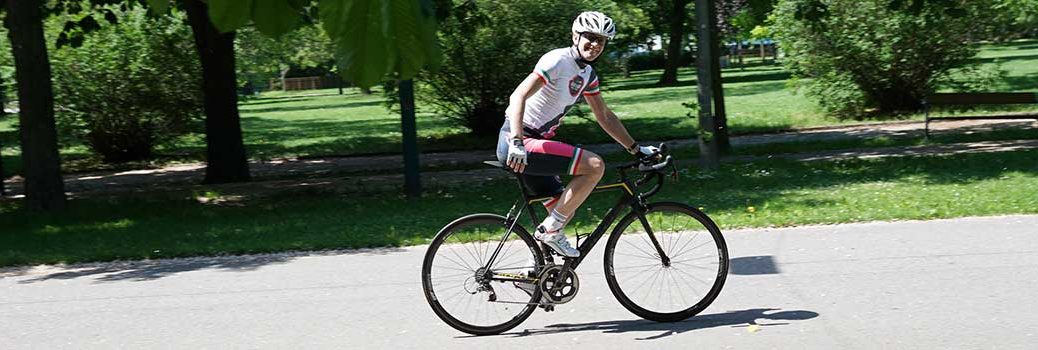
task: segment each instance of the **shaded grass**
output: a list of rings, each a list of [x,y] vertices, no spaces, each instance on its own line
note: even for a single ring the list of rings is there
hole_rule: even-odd
[[[58,214],[38,214],[23,211],[15,201],[0,202],[0,266],[42,263],[95,261],[322,249],[412,245],[424,243],[443,225],[464,214],[476,212],[504,213],[516,198],[514,182],[503,180],[457,189],[432,191],[413,201],[393,195],[340,195],[316,193],[284,194],[216,205],[200,203],[195,197],[221,197],[218,193],[178,193],[117,198],[72,199],[68,211]],[[1038,212],[1038,150],[1000,153],[860,160],[797,162],[777,160],[727,165],[713,173],[682,169],[682,180],[672,183],[653,200],[675,200],[703,208],[723,228],[779,226],[882,220],[925,219]],[[588,233],[615,199],[615,194],[594,194],[575,217],[569,229]]]

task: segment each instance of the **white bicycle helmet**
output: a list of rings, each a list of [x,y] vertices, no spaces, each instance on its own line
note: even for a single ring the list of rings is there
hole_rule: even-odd
[[[572,31],[576,33],[581,33],[588,32],[607,37],[607,38],[611,39],[615,36],[616,30],[614,22],[611,18],[600,12],[594,11],[586,11],[577,16],[572,25]]]

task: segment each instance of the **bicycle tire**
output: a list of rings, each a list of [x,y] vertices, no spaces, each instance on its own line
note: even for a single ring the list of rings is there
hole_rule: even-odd
[[[695,208],[682,203],[666,202],[647,204],[646,216],[651,228],[656,214],[673,214],[673,219],[659,220],[653,230],[662,248],[672,260],[671,266],[664,266],[662,262],[644,261],[647,265],[630,267],[626,266],[620,269],[637,269],[647,266],[652,270],[657,262],[661,270],[641,283],[622,283],[618,280],[616,264],[617,246],[633,223],[642,226],[637,213],[631,212],[621,219],[611,234],[607,244],[603,263],[607,282],[612,293],[619,303],[632,313],[645,319],[660,322],[677,322],[693,317],[704,310],[716,299],[724,285],[729,267],[728,253],[725,241],[718,227],[707,215]],[[716,269],[708,291],[702,294],[694,304],[682,295],[679,300],[670,303],[679,307],[667,309],[661,305],[655,309],[643,304],[650,304],[646,297],[633,300],[631,296],[646,285],[652,290],[654,285],[659,281],[661,289],[664,284],[679,284],[683,281],[690,286],[697,278],[685,272],[679,271],[678,267],[702,268],[709,272],[710,267],[705,268],[694,266],[716,259]],[[637,232],[625,241],[624,248],[633,247],[633,253],[625,253],[621,256],[631,255],[640,259],[660,259],[650,239],[637,240]],[[689,246],[702,232],[707,232],[714,249],[699,250],[705,256],[686,260],[677,260],[683,258],[674,254],[683,254],[708,243]],[[666,227],[658,227],[665,222],[673,222],[677,233],[664,233]],[[681,235],[695,235],[680,247],[682,240]],[[640,278],[641,273],[633,272],[631,278]],[[695,292],[695,288],[681,288],[678,292],[684,292],[689,289]],[[686,225],[680,223],[685,217],[689,218]],[[675,296],[671,290],[670,299]],[[642,231],[643,238],[648,236]],[[659,298],[662,304],[662,292]],[[625,291],[624,286],[631,290]],[[699,229],[692,231],[688,228]]]
[[[533,289],[526,304],[506,304],[519,309],[515,316],[500,323],[478,324],[452,313],[442,304],[454,295],[443,298],[438,297],[435,286],[445,283],[449,285],[454,282],[435,283],[434,268],[437,263],[437,253],[444,249],[444,244],[455,235],[462,234],[467,229],[480,226],[497,229],[503,234],[510,226],[502,215],[490,214],[472,214],[455,220],[440,230],[432,241],[427,251],[423,262],[422,273],[423,291],[430,306],[438,317],[453,328],[466,333],[476,335],[490,335],[499,334],[511,329],[520,324],[535,311],[543,293],[537,288]],[[513,232],[533,256],[537,272],[543,265],[543,255],[533,237],[522,227],[516,224],[512,228]],[[476,274],[477,269],[471,267],[484,263],[485,260],[470,264],[466,261],[465,253],[441,258],[444,263],[454,262],[452,268],[464,270]],[[493,237],[494,230],[487,238],[486,248],[480,243],[460,243],[456,245],[477,245],[486,252],[492,251],[500,239],[500,235]],[[467,250],[468,256],[477,259],[483,255],[479,251]],[[495,261],[512,260],[506,254],[516,254],[503,251],[499,257],[504,257]],[[516,240],[511,238],[505,245],[515,244]],[[484,303],[491,304],[489,300],[483,299]],[[509,289],[507,282],[501,285]],[[469,307],[474,299],[469,299]],[[464,298],[469,298],[463,294],[459,294]],[[480,242],[478,236],[475,242]],[[515,285],[515,290],[521,290]],[[501,291],[511,291],[505,288]],[[484,296],[475,294],[479,298]],[[487,314],[489,323],[489,310]],[[466,288],[465,293],[470,293]],[[521,256],[522,250],[518,250]],[[508,309],[508,305],[502,307]]]

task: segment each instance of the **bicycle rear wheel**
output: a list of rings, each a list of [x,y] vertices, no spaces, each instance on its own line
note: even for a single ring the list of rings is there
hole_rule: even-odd
[[[498,334],[517,326],[534,312],[541,297],[541,292],[535,285],[514,281],[540,270],[543,257],[534,238],[519,225],[514,225],[510,239],[505,241],[489,269],[484,269],[510,226],[501,215],[487,214],[474,214],[457,219],[446,226],[436,235],[426,253],[422,270],[423,287],[426,298],[436,315],[453,328],[474,335],[485,335]]]
[[[712,303],[722,289],[728,270],[728,254],[724,239],[716,225],[701,211],[682,203],[654,203],[648,205],[643,223],[634,211],[621,219],[609,238],[605,252],[604,265],[607,282],[613,294],[622,305],[633,313],[645,319],[663,322],[677,322],[696,315]],[[650,230],[670,263],[665,264],[649,234]]]

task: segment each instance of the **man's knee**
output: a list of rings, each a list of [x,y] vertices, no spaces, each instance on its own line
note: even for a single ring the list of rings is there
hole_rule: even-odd
[[[585,174],[591,175],[595,175],[599,177],[603,175],[605,170],[605,162],[601,157],[596,154],[589,152],[585,153]]]

